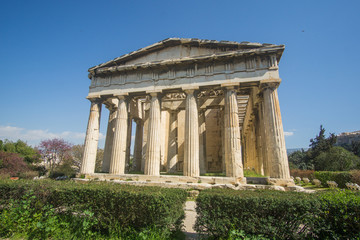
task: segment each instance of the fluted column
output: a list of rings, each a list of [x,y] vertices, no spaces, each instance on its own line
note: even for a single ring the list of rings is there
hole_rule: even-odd
[[[238,114],[238,107],[235,88],[228,87],[226,91],[225,98],[225,114],[224,118],[225,134],[225,154],[226,172],[226,176],[230,177],[241,178],[243,177],[243,171],[241,151],[241,143],[239,123]]]
[[[132,126],[132,118],[130,115],[128,118],[127,138],[126,149],[126,158],[125,169],[125,173],[128,173],[131,169],[130,170],[130,166],[131,144]]]
[[[161,122],[160,111],[160,102],[158,97],[158,93],[151,93],[151,97],[149,119],[148,131],[147,140],[146,157],[144,173],[146,175],[160,175],[160,133],[159,135]]]
[[[196,97],[193,90],[185,90],[187,95],[186,100],[185,126],[185,131],[184,154],[184,169],[183,174],[186,176],[196,177],[200,175],[199,156],[199,136],[198,109]]]
[[[100,119],[101,111],[101,103],[100,99],[90,99],[91,105],[87,129],[84,147],[84,151],[80,173],[83,174],[89,174],[94,173],[95,169],[96,158],[99,136]]]
[[[178,115],[176,111],[172,111],[174,112],[170,112],[169,132],[168,151],[167,170],[167,172],[172,173],[176,172],[177,156],[177,147],[178,149],[177,142],[177,131],[178,127],[177,116]]]
[[[199,114],[199,150],[200,148],[199,154],[199,158],[200,174],[205,174],[206,172],[206,130],[205,117],[205,113],[206,109],[202,110],[201,110]]]
[[[125,172],[126,153],[127,147],[128,122],[128,105],[127,101],[124,96],[119,96],[119,100],[115,125],[115,131],[113,141],[113,145],[111,155],[110,167],[109,174],[124,174]]]
[[[109,107],[109,116],[107,130],[105,143],[103,160],[102,167],[102,172],[109,172],[111,158],[111,154],[113,141],[115,124],[116,120],[116,116],[117,112],[113,107]]]
[[[257,166],[258,168],[256,170],[258,174],[264,175],[264,167],[263,162],[264,156],[263,158],[262,139],[262,128],[260,122],[259,115],[258,111],[255,115],[255,128],[256,142],[257,160]]]
[[[266,141],[268,153],[269,169],[269,175],[273,178],[290,179],[289,169],[284,137],[283,128],[280,110],[278,96],[276,86],[269,84],[264,87],[263,94],[264,102],[264,124],[266,135]]]
[[[141,119],[137,119],[136,121],[135,119],[136,125],[135,141],[134,146],[134,170],[137,171],[141,171],[142,153],[143,127],[143,123]]]

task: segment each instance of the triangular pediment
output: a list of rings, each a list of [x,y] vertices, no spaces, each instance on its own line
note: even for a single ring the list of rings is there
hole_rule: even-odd
[[[245,42],[218,41],[212,40],[206,40],[183,38],[169,38],[164,40],[130,53],[93,67],[88,70],[93,71],[98,68],[127,65],[133,65],[158,62],[165,60],[189,58],[199,56],[203,56],[225,52],[237,51],[262,48],[278,46],[271,44],[265,44]]]

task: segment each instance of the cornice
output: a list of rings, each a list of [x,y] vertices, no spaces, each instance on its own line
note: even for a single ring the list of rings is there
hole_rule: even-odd
[[[89,69],[89,78],[99,75],[105,75],[115,73],[119,73],[132,70],[140,69],[144,69],[166,67],[171,67],[172,65],[189,64],[200,62],[213,61],[222,61],[228,59],[228,58],[245,57],[249,55],[255,55],[276,54],[276,58],[280,59],[281,55],[285,48],[283,45],[274,46],[273,46],[242,50],[227,52],[222,52],[213,54],[197,56],[163,60],[137,64],[131,64],[118,66],[104,67],[93,68]]]

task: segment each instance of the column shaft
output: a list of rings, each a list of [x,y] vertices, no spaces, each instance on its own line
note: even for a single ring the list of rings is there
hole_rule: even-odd
[[[124,174],[125,172],[126,153],[127,147],[128,122],[128,109],[127,102],[125,97],[119,97],[119,100],[115,125],[115,131],[113,141],[109,173],[112,174]]]
[[[143,129],[143,124],[142,120],[138,119],[137,121],[136,119],[136,131],[135,135],[134,152],[134,158],[133,160],[134,164],[134,168],[132,168],[136,171],[141,171],[142,155]]]
[[[270,172],[270,177],[275,178],[290,179],[290,176],[286,151],[284,136],[282,122],[279,104],[278,96],[276,88],[269,87],[264,90],[263,94],[264,98],[264,119],[266,135],[266,140],[268,151],[268,159],[270,162],[269,170]]]
[[[101,102],[97,100],[91,100],[91,105],[86,135],[84,147],[84,151],[81,168],[80,173],[83,174],[89,174],[94,173],[95,169],[96,158],[99,136],[100,119],[101,109]]]
[[[236,91],[233,89],[227,89],[225,96],[225,112],[224,123],[225,129],[225,141],[224,139],[225,147],[225,154],[226,172],[226,176],[231,177],[239,178],[243,178],[243,169],[241,155],[241,143],[239,123],[238,114],[238,107],[236,95]]]
[[[206,109],[204,110],[202,110],[199,115],[199,150],[200,148],[199,155],[199,160],[200,170],[200,174],[205,174],[206,172],[206,130],[205,117],[205,113]]]
[[[105,143],[103,160],[102,167],[102,172],[109,172],[111,158],[112,144],[113,144],[114,130],[116,119],[116,115],[117,113],[116,109],[109,108],[109,116],[107,130]]]
[[[194,94],[194,90],[187,90],[185,120],[185,131],[184,154],[184,175],[187,176],[196,177],[200,175],[199,160],[199,135],[198,110],[196,98]]]
[[[151,97],[150,107],[149,120],[148,132],[147,141],[147,146],[145,166],[144,173],[146,175],[160,175],[160,135],[159,135],[161,123],[160,112],[160,103],[157,94],[152,94]]]
[[[169,173],[173,173],[176,172],[176,165],[178,160],[177,157],[177,148],[178,150],[177,141],[177,131],[178,127],[177,120],[177,112],[172,112],[170,113],[169,134],[169,138],[168,145],[169,143],[168,150],[167,170]]]

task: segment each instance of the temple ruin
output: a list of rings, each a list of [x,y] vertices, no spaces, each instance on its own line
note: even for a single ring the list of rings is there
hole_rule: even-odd
[[[89,178],[118,179],[132,178],[149,181],[177,182],[200,182],[246,183],[244,176],[244,169],[250,169],[269,178],[275,184],[282,185],[291,184],[277,89],[280,83],[278,64],[284,50],[284,45],[174,38],[169,38],[89,69],[89,77],[91,81],[87,98],[91,103],[90,113],[85,142],[85,149],[80,173]],[[96,154],[98,146],[100,119],[102,104],[109,110],[109,116],[105,144],[102,173],[94,173]],[[136,129],[133,158],[130,157],[131,133],[135,125]],[[206,173],[223,174],[223,177],[206,177]]]

